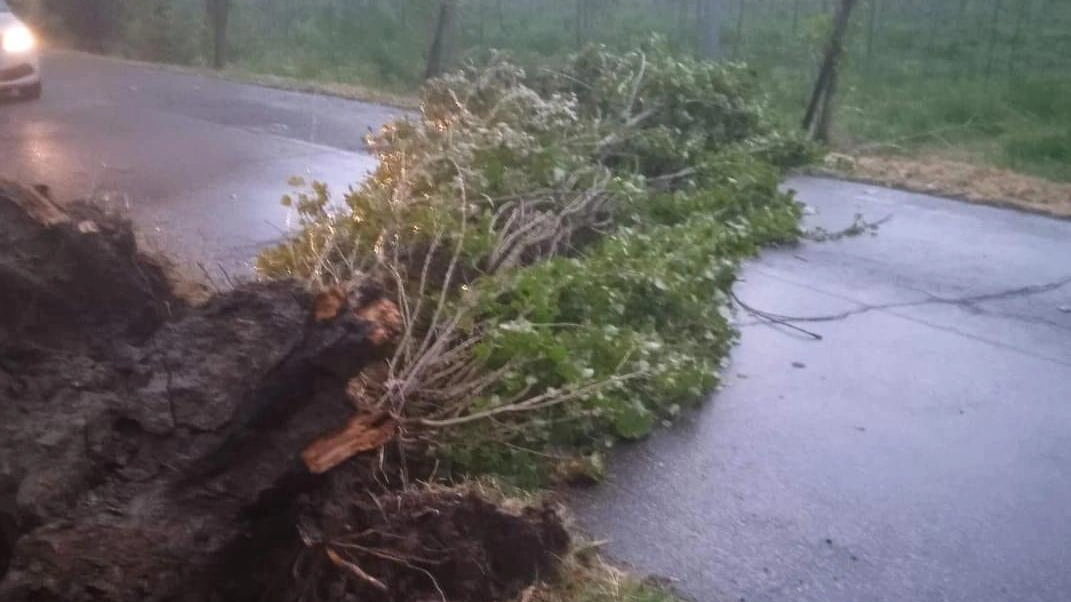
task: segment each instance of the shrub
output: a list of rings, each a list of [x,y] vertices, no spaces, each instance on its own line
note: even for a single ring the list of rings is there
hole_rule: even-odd
[[[457,472],[497,472],[529,485],[543,480],[553,459],[593,453],[618,438],[639,438],[715,388],[718,370],[735,336],[728,320],[728,295],[739,261],[766,244],[792,242],[798,234],[799,206],[778,188],[783,166],[811,156],[810,146],[772,130],[747,69],[673,57],[657,39],[641,50],[619,55],[592,47],[558,67],[530,75],[501,56],[431,82],[425,89],[421,120],[395,122],[370,141],[381,161],[376,173],[335,207],[323,185],[285,201],[296,207],[302,228],[291,241],[262,255],[258,266],[268,277],[296,276],[322,283],[374,278],[396,293],[407,331],[389,367],[387,378],[366,388],[366,406],[394,414],[409,430],[427,433],[428,448]]]

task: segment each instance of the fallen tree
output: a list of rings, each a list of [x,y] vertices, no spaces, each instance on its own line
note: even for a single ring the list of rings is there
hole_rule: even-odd
[[[369,414],[389,416],[408,437],[416,438],[455,476],[492,473],[529,486],[543,485],[565,465],[600,464],[598,453],[620,438],[639,438],[699,401],[717,385],[717,372],[735,336],[726,316],[738,262],[767,244],[794,242],[798,234],[799,206],[779,186],[784,167],[808,160],[811,149],[802,139],[782,135],[769,123],[752,74],[743,68],[675,56],[657,39],[639,50],[619,55],[594,46],[555,67],[528,72],[500,55],[427,84],[420,118],[395,122],[368,140],[381,162],[371,178],[336,202],[324,184],[315,184],[286,202],[296,210],[300,228],[292,240],[261,255],[258,266],[267,277],[299,278],[323,285],[376,281],[399,307],[404,333],[393,355],[353,393],[355,402]]]
[[[799,235],[800,206],[778,188],[783,167],[808,157],[809,147],[772,129],[746,69],[674,57],[658,43],[621,56],[593,47],[555,70],[528,73],[500,57],[428,83],[421,119],[393,123],[371,141],[381,163],[373,177],[336,205],[321,183],[292,199],[302,227],[290,241],[261,255],[258,267],[266,278],[191,304],[171,292],[165,266],[139,252],[129,225],[86,205],[60,206],[39,191],[0,185],[0,329],[0,567],[0,600],[322,600],[406,601],[569,600],[540,585],[559,570],[569,538],[555,509],[544,504],[502,505],[472,485],[442,486],[488,472],[529,487],[584,472],[597,477],[601,450],[622,438],[640,438],[712,390],[735,334],[728,321],[728,296],[739,262],[764,245],[791,242]]]

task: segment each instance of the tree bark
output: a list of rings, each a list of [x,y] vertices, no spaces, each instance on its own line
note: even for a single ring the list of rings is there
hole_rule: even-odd
[[[833,105],[839,82],[839,71],[838,67],[835,63],[833,67],[830,71],[826,84],[826,89],[822,99],[822,105],[820,116],[815,128],[815,139],[820,142],[824,143],[828,143],[831,139],[833,116],[834,110]]]
[[[206,6],[212,40],[212,68],[219,70],[225,67],[228,59],[227,50],[227,34],[231,0],[206,0]]]
[[[859,0],[842,0],[834,19],[834,25],[819,74],[802,125],[807,132],[812,133],[815,139],[821,142],[829,142],[832,125],[833,102],[838,80],[838,69],[844,50],[844,43],[852,12]]]

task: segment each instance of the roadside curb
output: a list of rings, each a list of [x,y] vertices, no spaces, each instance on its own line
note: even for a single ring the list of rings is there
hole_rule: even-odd
[[[1042,207],[1027,205],[1015,201],[1004,199],[994,199],[971,197],[965,194],[948,191],[928,189],[924,187],[849,174],[828,168],[810,168],[798,171],[799,175],[827,178],[852,183],[869,185],[916,194],[938,197],[972,204],[986,206],[1066,221],[1071,221],[1071,215],[1049,210]]]

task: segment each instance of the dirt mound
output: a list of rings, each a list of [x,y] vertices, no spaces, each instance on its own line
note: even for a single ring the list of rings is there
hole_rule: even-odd
[[[438,586],[454,601],[502,599],[553,569],[553,556],[566,545],[560,521],[546,508],[510,513],[476,497],[455,492],[383,493],[402,481],[387,475],[379,457],[350,457],[346,433],[365,424],[346,396],[346,383],[366,366],[387,358],[397,334],[396,309],[375,286],[353,287],[325,312],[298,282],[247,284],[191,308],[174,299],[160,265],[139,254],[129,225],[87,206],[62,207],[35,191],[0,182],[0,601],[86,601],[348,599],[420,602],[439,599]],[[375,419],[378,441],[393,440],[393,420]],[[378,576],[371,581],[358,577],[357,565]],[[310,471],[309,456],[318,457],[317,473]],[[389,468],[393,452],[383,454]]]
[[[383,495],[375,499],[354,496],[332,499],[319,511],[321,518],[304,521],[301,528],[309,544],[308,561],[302,565],[305,576],[324,575],[318,589],[332,593],[327,599],[346,599],[346,594],[362,601],[402,602],[444,599],[461,602],[486,602],[515,599],[525,587],[554,573],[558,558],[568,550],[569,538],[556,511],[549,507],[527,507],[510,512],[472,492],[447,489],[435,489]]]
[[[87,336],[144,337],[158,326],[176,306],[161,265],[139,253],[132,229],[125,221],[86,204],[62,208],[38,191],[0,180],[0,283],[0,342],[16,338],[31,339],[39,344],[69,343]]]

